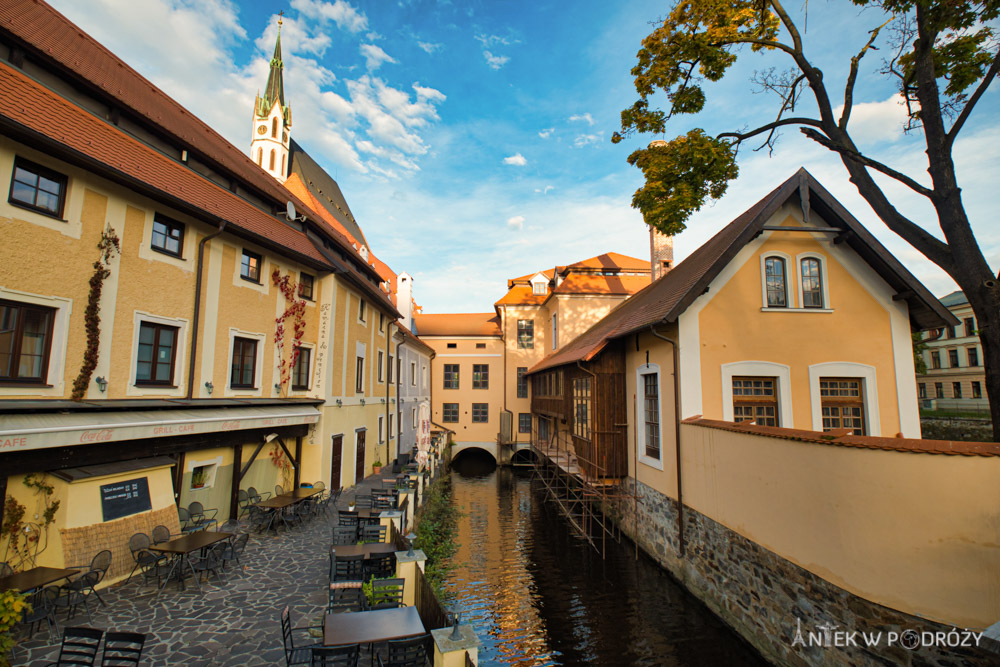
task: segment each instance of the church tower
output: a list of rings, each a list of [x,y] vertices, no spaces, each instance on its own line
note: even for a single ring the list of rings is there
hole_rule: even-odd
[[[286,180],[288,167],[291,120],[290,106],[285,104],[284,98],[282,73],[283,65],[281,52],[280,33],[282,22],[279,17],[278,26],[278,35],[273,56],[270,62],[270,71],[263,98],[258,92],[254,105],[251,148],[250,156],[259,166],[281,183]]]

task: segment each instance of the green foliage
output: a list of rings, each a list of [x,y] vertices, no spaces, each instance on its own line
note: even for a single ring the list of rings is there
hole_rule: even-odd
[[[928,369],[922,353],[928,348],[923,339],[921,332],[914,332],[911,334],[915,372],[918,374],[926,374]]]
[[[9,667],[10,663],[8,657],[16,642],[10,631],[16,623],[20,621],[24,613],[31,611],[31,605],[24,594],[12,590],[0,591],[0,667]]]
[[[424,504],[417,517],[418,521],[414,546],[422,550],[427,558],[425,565],[425,575],[439,599],[443,599],[442,585],[446,576],[453,566],[450,561],[459,546],[454,540],[457,530],[457,522],[460,512],[453,506],[451,494],[451,480],[449,474],[442,474],[427,490]]]

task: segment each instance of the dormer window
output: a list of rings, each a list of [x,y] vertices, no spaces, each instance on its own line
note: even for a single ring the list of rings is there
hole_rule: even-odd
[[[766,257],[765,262],[765,277],[766,305],[770,308],[779,307],[784,308],[788,306],[786,261],[782,258],[778,257]]]
[[[540,281],[533,283],[533,295],[544,295],[548,292],[546,286],[543,282]]]

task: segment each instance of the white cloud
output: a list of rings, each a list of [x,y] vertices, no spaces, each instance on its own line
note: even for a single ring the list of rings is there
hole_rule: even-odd
[[[507,220],[507,224],[509,228],[514,229],[521,230],[525,221],[525,217],[520,215],[511,217]]]
[[[366,16],[348,3],[343,0],[336,0],[332,3],[319,0],[292,0],[291,6],[307,18],[335,22],[340,29],[354,33],[358,33],[368,28],[368,20]]]
[[[534,191],[541,194],[546,195],[552,190],[555,189],[553,185],[545,185],[544,188],[536,188]]]
[[[384,36],[375,31],[371,31],[366,34],[366,39],[372,41],[376,41],[384,38]]]
[[[527,160],[523,155],[518,152],[514,155],[503,158],[503,163],[507,165],[524,166],[527,164]]]
[[[595,121],[589,112],[582,114],[577,114],[570,116],[568,120],[571,122],[585,122],[592,127],[595,123]]]
[[[499,56],[493,55],[489,50],[484,50],[483,55],[489,67],[495,70],[498,70],[506,64],[510,59],[508,56]]]
[[[897,94],[881,102],[855,103],[852,107],[851,114],[848,125],[848,130],[856,144],[864,150],[864,144],[877,143],[887,141],[896,141],[904,137],[903,128],[907,120],[906,106],[901,96]],[[834,109],[834,117],[839,119],[843,110],[843,104]]]
[[[431,54],[440,49],[443,48],[443,44],[439,43],[433,43],[418,41],[417,43],[418,47],[425,51],[426,53]]]
[[[582,134],[577,136],[574,140],[574,146],[581,147],[591,144],[599,143],[603,138],[603,133],[599,133],[595,134]]]
[[[555,128],[548,128],[542,130],[537,133],[540,138],[548,138],[553,132]]]
[[[321,57],[332,43],[332,38],[327,34],[320,32],[315,32],[309,22],[285,16],[281,27],[282,41],[282,57],[287,60],[291,55],[313,54]],[[262,53],[266,53],[268,58],[272,55],[278,32],[276,19],[268,22],[264,32],[254,41],[255,45]]]
[[[381,47],[371,44],[361,44],[360,51],[366,60],[366,66],[369,71],[377,70],[383,63],[397,63],[397,61],[386,53]]]
[[[508,46],[517,42],[517,40],[495,35],[489,35],[481,34],[474,37],[474,38],[481,43],[484,48],[487,48],[498,45]]]

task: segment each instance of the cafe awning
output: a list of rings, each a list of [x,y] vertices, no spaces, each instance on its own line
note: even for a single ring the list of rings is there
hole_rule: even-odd
[[[195,434],[273,428],[278,432],[282,427],[317,423],[320,413],[314,405],[295,404],[239,407],[83,413],[0,414],[0,454],[48,448]]]

